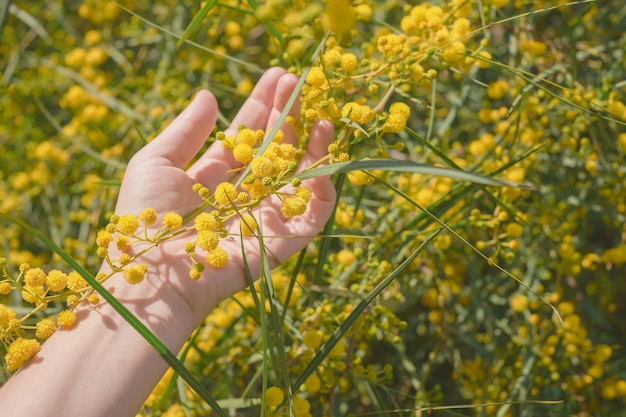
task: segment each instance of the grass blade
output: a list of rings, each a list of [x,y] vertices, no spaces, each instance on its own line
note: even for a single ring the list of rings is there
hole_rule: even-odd
[[[438,228],[414,251],[394,270],[371,291],[365,297],[353,310],[346,319],[333,333],[328,340],[307,366],[300,376],[293,385],[292,390],[296,391],[315,370],[321,363],[325,357],[329,355],[331,351],[356,321],[363,312],[381,292],[403,272],[413,261],[430,243],[438,234],[444,228]]]
[[[381,170],[386,171],[415,173],[429,175],[435,175],[457,179],[485,185],[529,189],[535,188],[533,185],[524,183],[517,183],[485,176],[460,170],[403,160],[385,159],[369,159],[336,163],[304,171],[295,176],[303,180],[340,173],[344,173],[359,170]]]
[[[185,42],[192,32],[196,30],[208,14],[210,10],[214,7],[218,0],[208,0],[204,5],[200,11],[196,13],[191,22],[185,30],[179,39],[177,43],[177,47],[181,46]]]

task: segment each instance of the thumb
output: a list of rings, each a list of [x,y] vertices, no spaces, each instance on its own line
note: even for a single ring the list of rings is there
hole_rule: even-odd
[[[159,159],[166,159],[169,165],[182,169],[198,152],[214,128],[218,111],[217,103],[213,94],[206,90],[200,90],[192,101],[176,118],[172,123],[168,126],[153,140],[140,151],[142,160]]]

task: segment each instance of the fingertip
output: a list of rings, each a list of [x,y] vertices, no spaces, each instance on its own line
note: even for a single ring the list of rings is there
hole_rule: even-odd
[[[217,101],[213,94],[207,90],[199,90],[185,109],[152,141],[142,149],[142,154],[146,157],[160,157],[169,161],[173,166],[182,167],[194,157],[212,131],[217,118]]]
[[[195,95],[192,100],[191,104],[195,105],[198,104],[210,108],[217,107],[217,100],[213,94],[213,93],[206,89],[200,89]]]

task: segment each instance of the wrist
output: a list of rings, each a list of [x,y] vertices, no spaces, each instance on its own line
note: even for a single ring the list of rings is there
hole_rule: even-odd
[[[139,283],[131,284],[124,279],[121,273],[115,273],[107,279],[103,285],[106,290],[170,349],[175,353],[184,343],[195,327],[192,311],[188,302],[179,292],[173,289],[169,281],[162,272],[149,267],[144,279]],[[79,309],[79,316],[91,320],[93,316],[98,316],[114,325],[130,326],[125,318],[118,312],[106,300],[102,300],[96,306],[85,306]],[[102,273],[110,274],[110,268],[105,265],[100,269]]]

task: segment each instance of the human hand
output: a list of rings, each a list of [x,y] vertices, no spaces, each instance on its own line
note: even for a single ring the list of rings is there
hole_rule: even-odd
[[[227,171],[242,165],[219,142],[215,143],[186,170],[182,168],[195,157],[213,129],[217,116],[217,102],[209,91],[200,91],[192,102],[161,134],[142,149],[131,159],[123,180],[116,208],[116,214],[136,214],[148,207],[154,208],[159,215],[158,228],[163,214],[173,211],[185,216],[203,202],[192,189],[193,184],[200,183],[212,190],[220,183],[230,178]],[[230,259],[225,267],[218,269],[207,267],[198,280],[191,280],[188,273],[193,265],[183,246],[194,238],[191,232],[184,233],[166,241],[140,256],[136,261],[147,265],[148,270],[145,281],[136,285],[142,289],[128,289],[131,285],[120,280],[118,276],[111,278],[116,292],[132,299],[154,297],[176,309],[178,319],[184,310],[191,315],[189,323],[196,327],[219,302],[244,288],[247,284],[240,238],[232,236],[239,233],[238,221],[234,220],[225,226],[234,234],[221,240],[220,246],[228,252]],[[334,187],[328,177],[320,177],[302,182],[312,193],[307,210],[303,215],[286,219],[280,211],[281,203],[275,195],[267,198],[254,212],[263,234],[268,259],[274,267],[305,246],[321,229],[329,218],[335,199]],[[296,84],[298,78],[274,67],[265,73],[225,133],[235,135],[239,124],[254,130],[261,129],[269,133],[276,123]],[[299,170],[324,157],[333,135],[333,125],[329,122],[319,120],[311,131],[307,153],[301,158]],[[260,273],[261,257],[257,237],[247,237],[244,242],[246,261],[251,275],[255,280]],[[283,124],[284,142],[295,143],[297,138],[291,126]],[[289,111],[295,117],[299,116],[299,101]]]

